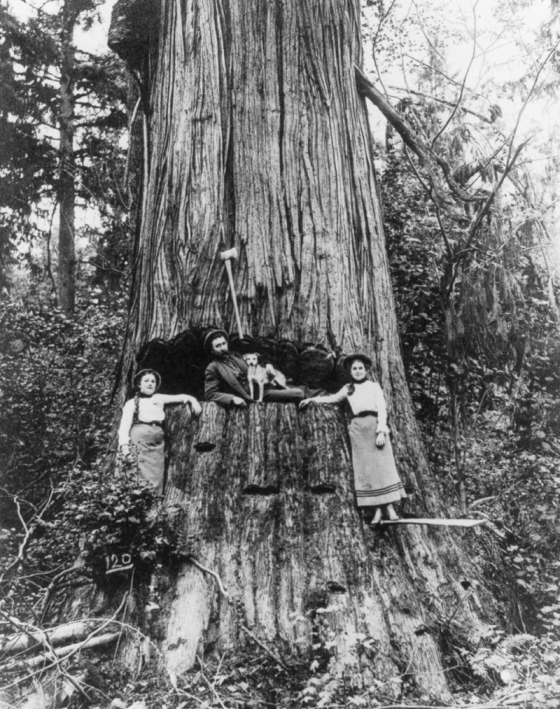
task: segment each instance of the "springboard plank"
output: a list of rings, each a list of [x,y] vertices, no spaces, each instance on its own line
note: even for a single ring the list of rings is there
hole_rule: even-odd
[[[391,520],[381,520],[378,526],[391,525],[412,524],[438,526],[469,527],[473,527],[485,524],[488,520],[484,519],[456,519],[434,518],[403,518],[405,519]],[[371,525],[375,527],[376,525]]]

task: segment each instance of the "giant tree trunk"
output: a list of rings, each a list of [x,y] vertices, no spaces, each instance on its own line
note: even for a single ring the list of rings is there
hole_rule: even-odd
[[[158,337],[168,339],[190,325],[219,325],[232,330],[235,323],[220,251],[236,245],[240,257],[234,268],[243,325],[248,334],[324,343],[334,349],[369,353],[389,403],[394,444],[400,472],[414,494],[407,508],[424,516],[442,514],[422,450],[403,373],[365,105],[355,86],[355,65],[361,62],[359,2],[349,0],[162,0],[160,17],[146,27],[142,0],[120,0],[114,11],[111,45],[129,60],[142,85],[146,132],[143,199],[137,244],[125,373],[130,375],[134,354],[145,341]],[[271,405],[230,413],[206,403],[202,422],[188,422],[173,414],[168,503],[179,501],[186,511],[184,530],[197,560],[220,575],[229,593],[239,601],[243,623],[265,642],[299,658],[312,652],[313,612],[336,597],[336,608],[325,615],[339,646],[331,661],[334,673],[351,666],[355,682],[406,674],[442,700],[449,696],[434,628],[452,618],[466,636],[480,621],[482,598],[489,618],[495,621],[493,600],[481,585],[478,594],[463,590],[476,576],[462,547],[461,532],[402,528],[379,535],[364,526],[354,504],[345,422],[333,408],[298,413],[293,405]],[[187,562],[170,589],[161,645],[173,669],[184,670],[194,663],[196,650],[212,640],[220,648],[238,648],[247,642],[238,620],[210,577]],[[359,654],[356,632],[372,639],[376,652]],[[195,443],[210,440],[218,445],[202,453]],[[126,26],[136,18],[144,19],[143,31]]]

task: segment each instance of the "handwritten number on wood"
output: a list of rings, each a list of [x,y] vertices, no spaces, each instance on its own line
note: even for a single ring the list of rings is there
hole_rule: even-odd
[[[121,568],[130,566],[132,562],[132,556],[128,553],[115,554],[105,555],[106,571],[108,573],[121,569]]]

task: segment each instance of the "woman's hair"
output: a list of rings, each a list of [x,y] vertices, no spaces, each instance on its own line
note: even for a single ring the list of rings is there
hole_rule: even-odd
[[[156,370],[150,369],[144,369],[137,373],[134,378],[133,383],[135,392],[139,392],[140,390],[141,383],[144,377],[148,375],[152,375],[156,381],[156,390],[160,388],[161,382],[161,378],[159,374]]]
[[[366,376],[364,380],[377,381],[371,370],[371,365],[368,365],[360,355],[353,357],[348,357],[345,362],[345,365],[349,371],[354,363],[357,361],[362,362],[366,371]],[[350,396],[355,393],[355,384],[353,380],[347,384],[347,395]]]
[[[349,371],[354,363],[354,362],[359,361],[363,364],[366,370],[371,369],[372,365],[371,359],[361,354],[353,354],[345,357],[343,361],[344,367]]]

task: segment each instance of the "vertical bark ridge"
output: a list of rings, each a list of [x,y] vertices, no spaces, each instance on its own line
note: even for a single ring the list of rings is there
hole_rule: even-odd
[[[386,264],[371,247],[381,234],[369,148],[365,107],[354,86],[354,65],[361,55],[354,4],[337,2],[266,3],[232,0],[210,3],[164,1],[158,57],[153,72],[163,80],[155,85],[150,102],[151,164],[159,166],[148,178],[151,198],[142,232],[141,270],[145,293],[136,300],[136,344],[156,335],[170,337],[190,323],[234,322],[223,266],[216,257],[221,247],[238,245],[239,256],[234,275],[245,329],[255,335],[274,330],[280,336],[333,342],[342,347],[374,350],[375,313],[387,304],[377,298],[371,284],[371,270],[379,271],[387,283]]]

